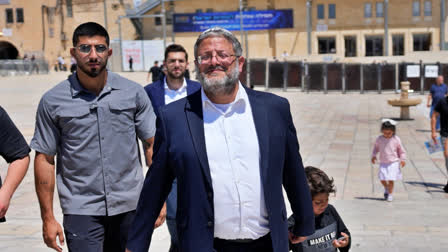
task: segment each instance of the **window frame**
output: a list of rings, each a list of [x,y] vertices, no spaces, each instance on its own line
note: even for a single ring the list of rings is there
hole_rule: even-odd
[[[336,37],[334,36],[323,36],[317,38],[318,46],[318,54],[336,54]],[[325,42],[326,51],[321,51],[321,42]],[[334,52],[331,52],[331,41],[334,45]]]
[[[325,19],[325,5],[323,4],[317,4],[317,19],[321,20]]]
[[[364,39],[365,46],[364,44],[365,50],[365,57],[371,57],[380,56],[384,56],[384,35],[366,35]],[[368,45],[367,47],[368,40],[372,40],[372,53],[370,56],[368,53]],[[378,41],[381,46],[381,50],[380,54],[376,54],[377,52],[375,49],[376,46]]]
[[[431,17],[432,15],[432,1],[430,0],[425,0],[423,6],[423,12],[425,17]],[[429,2],[429,9],[427,13],[427,5]]]
[[[24,9],[22,8],[16,8],[16,23],[24,23]]]
[[[334,4],[328,4],[328,19],[336,19],[336,4],[332,3]]]
[[[413,51],[416,52],[427,51],[431,51],[432,43],[432,38],[431,33],[414,33],[413,35],[412,33],[413,43]],[[424,45],[423,38],[426,37],[428,38],[427,44],[428,42],[427,49],[425,49],[426,46]],[[418,46],[419,48],[416,49],[416,42],[420,42],[421,44],[422,45]]]
[[[375,5],[375,16],[378,18],[384,18],[384,2],[376,2]],[[381,12],[378,11],[381,10]]]
[[[372,18],[372,3],[368,2],[369,3],[364,3],[364,18]]]
[[[12,8],[6,8],[5,11],[5,20],[6,24],[13,24],[14,22],[14,9]]]
[[[412,16],[415,17],[420,17],[421,15],[421,10],[420,1],[418,0],[413,0],[412,5]]]

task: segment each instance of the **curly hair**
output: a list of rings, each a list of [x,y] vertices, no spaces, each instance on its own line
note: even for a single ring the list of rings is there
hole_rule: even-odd
[[[305,171],[312,198],[318,194],[321,193],[325,193],[329,194],[331,193],[335,193],[336,191],[334,184],[334,178],[330,179],[325,172],[315,167],[310,166],[306,166],[308,167],[305,167]]]

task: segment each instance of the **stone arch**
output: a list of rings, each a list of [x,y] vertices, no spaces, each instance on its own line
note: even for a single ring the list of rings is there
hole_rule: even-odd
[[[0,60],[11,59],[17,59],[19,55],[19,51],[18,50],[14,45],[9,42],[5,41],[0,41]]]

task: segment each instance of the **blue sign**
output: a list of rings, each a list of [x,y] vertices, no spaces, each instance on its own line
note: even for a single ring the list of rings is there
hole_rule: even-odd
[[[240,14],[239,10],[234,12],[197,13],[174,14],[174,19],[173,26],[174,32],[201,32],[207,29],[217,26],[233,31],[240,30]],[[243,12],[243,26],[244,30],[260,30],[286,28],[293,28],[293,9],[285,9],[283,10],[271,10],[249,11]]]

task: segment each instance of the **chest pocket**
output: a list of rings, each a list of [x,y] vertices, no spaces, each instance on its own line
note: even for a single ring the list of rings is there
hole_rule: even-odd
[[[61,134],[67,139],[83,139],[87,137],[93,126],[95,126],[96,116],[90,113],[90,109],[86,106],[82,106],[78,107],[62,108],[56,113],[59,119],[58,124],[61,130]]]
[[[134,118],[136,110],[136,106],[135,102],[127,101],[124,101],[116,103],[109,103],[109,107],[111,115],[110,120],[112,127],[115,132],[121,133],[130,131],[135,130],[135,122]]]

